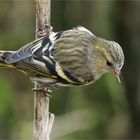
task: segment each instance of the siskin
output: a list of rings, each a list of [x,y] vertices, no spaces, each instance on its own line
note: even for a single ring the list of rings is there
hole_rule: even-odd
[[[122,67],[124,63],[124,56],[123,51],[119,44],[113,41],[109,41],[98,37],[88,30],[81,26],[68,30],[59,32],[52,32],[47,36],[42,37],[24,46],[16,51],[0,51],[0,67],[15,68],[23,72],[30,77],[32,81],[36,83],[42,87],[55,87],[75,85],[86,85],[90,83],[94,82],[98,79],[105,73],[113,73],[119,79],[120,72]]]

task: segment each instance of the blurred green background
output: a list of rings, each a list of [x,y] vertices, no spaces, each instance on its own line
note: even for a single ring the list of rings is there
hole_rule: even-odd
[[[140,67],[139,57],[140,53],[140,1],[130,0],[128,1],[106,0],[52,0],[51,21],[54,31],[69,29],[78,25],[82,25],[92,31],[96,35],[106,39],[113,40],[119,43],[123,48],[125,55],[125,64],[121,73],[122,84],[119,84],[116,78],[110,74],[105,74],[96,83],[83,87],[75,87],[56,89],[54,90],[50,105],[50,111],[56,114],[55,124],[54,125],[52,135],[51,134],[52,140],[93,140],[102,139],[111,140],[130,139],[135,140],[140,139],[140,73],[139,75]],[[34,87],[30,80],[17,70],[0,69],[0,140],[32,140],[33,112],[33,92],[30,90]],[[33,40],[35,35],[35,8],[33,0],[0,0],[0,49],[5,50],[16,50],[25,44]]]

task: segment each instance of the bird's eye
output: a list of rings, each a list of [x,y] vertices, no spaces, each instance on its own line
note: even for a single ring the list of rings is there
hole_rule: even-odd
[[[112,66],[113,64],[111,62],[107,61],[106,63],[108,66]]]

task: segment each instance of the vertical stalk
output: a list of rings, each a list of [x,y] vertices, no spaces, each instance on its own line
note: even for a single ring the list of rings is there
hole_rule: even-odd
[[[51,129],[53,124],[54,116],[52,113],[50,116],[49,111],[49,98],[46,94],[45,92],[37,91],[35,91],[34,96],[34,129],[33,136],[34,140],[49,140]],[[51,0],[35,0],[36,8],[36,31],[43,30],[41,29],[45,28],[45,25],[50,25],[50,8]],[[39,85],[34,85],[37,87],[35,87],[37,90],[38,86]],[[36,38],[38,38],[38,36],[36,33]]]

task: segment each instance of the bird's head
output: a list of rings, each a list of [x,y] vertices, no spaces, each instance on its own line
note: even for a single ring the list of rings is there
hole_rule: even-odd
[[[104,40],[104,39],[96,37],[94,37],[93,42],[92,53],[93,51],[92,57],[92,61],[93,75],[95,76],[95,80],[96,79],[100,78],[102,74],[107,73],[112,73],[116,76],[120,83],[120,78],[119,78],[122,67],[124,63],[124,54],[122,49],[119,44],[113,41]]]

